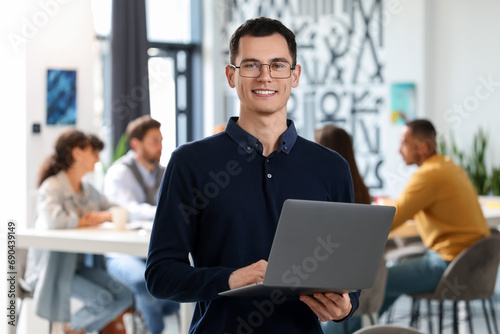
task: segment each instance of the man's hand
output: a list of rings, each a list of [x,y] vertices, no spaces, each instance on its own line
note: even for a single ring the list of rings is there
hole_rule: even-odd
[[[341,295],[336,293],[330,292],[326,293],[315,293],[314,296],[315,297],[303,295],[299,299],[310,307],[312,311],[316,314],[321,321],[341,320],[347,316],[350,312],[352,308],[348,292]]]
[[[231,290],[237,288],[253,283],[260,282],[262,281],[267,267],[267,261],[261,260],[248,266],[239,269],[232,272],[229,278],[229,286]]]

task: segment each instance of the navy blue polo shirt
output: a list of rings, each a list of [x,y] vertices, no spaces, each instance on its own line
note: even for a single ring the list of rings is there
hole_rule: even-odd
[[[197,302],[192,321],[190,333],[322,333],[317,317],[303,302],[276,295],[264,298],[232,297],[219,297],[219,292],[229,289],[228,283],[229,275],[235,270],[249,265],[261,259],[267,260],[283,203],[288,198],[344,202],[353,202],[352,182],[348,164],[338,153],[298,136],[292,121],[288,121],[288,129],[282,134],[276,151],[267,156],[263,156],[262,143],[237,125],[237,118],[230,118],[225,131],[204,139],[183,145],[174,151],[164,175],[151,237],[146,273],[146,280],[149,291],[157,298],[166,298],[180,302]],[[350,295],[354,311],[358,305],[359,292]],[[194,266],[190,266],[188,253],[191,253]]]

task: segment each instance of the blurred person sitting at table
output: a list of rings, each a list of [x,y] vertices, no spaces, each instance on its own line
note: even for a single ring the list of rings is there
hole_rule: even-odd
[[[348,163],[352,177],[354,193],[354,203],[363,204],[371,204],[371,199],[369,191],[360,174],[356,163],[352,139],[350,135],[342,128],[329,123],[322,128],[315,130],[315,141],[320,144],[339,153]],[[350,333],[361,326],[361,318],[358,316],[354,316],[347,320],[346,319],[347,324],[331,321],[322,323],[322,329],[325,334],[344,333],[344,329],[347,328]]]
[[[103,256],[94,256],[94,266],[88,266],[87,258],[82,254],[29,249],[25,279],[34,289],[34,305],[36,314],[56,324],[52,325],[53,332],[62,329],[64,333],[81,333],[99,331],[133,304],[133,296],[128,288],[113,278],[105,271]],[[106,221],[111,221],[110,202],[90,184],[82,179],[86,174],[93,171],[95,163],[100,160],[98,154],[103,148],[103,142],[95,136],[72,129],[61,134],[55,143],[55,152],[46,159],[40,169],[35,229],[73,229],[98,225]],[[78,298],[84,305],[71,315],[70,297]]]
[[[144,115],[130,122],[127,127],[126,132],[127,140],[131,148],[126,155],[117,160],[108,170],[104,179],[104,194],[111,200],[119,205],[127,208],[131,220],[146,220],[150,221],[154,219],[160,186],[165,168],[159,164],[162,150],[162,135],[160,131],[160,123],[148,115]],[[140,313],[149,332],[153,334],[159,334],[166,331],[164,317],[178,312],[180,307],[178,303],[167,300],[160,300],[153,297],[147,290],[144,275],[146,267],[145,259],[125,254],[106,254],[106,260],[107,268],[110,273],[129,287],[134,292],[136,307]]]
[[[477,194],[464,170],[449,158],[436,153],[436,131],[431,122],[423,118],[407,123],[403,130],[401,138],[400,154],[407,165],[415,165],[419,167],[409,180],[406,186],[395,202],[384,200],[382,204],[390,204],[397,207],[391,230],[395,229],[411,218],[415,221],[416,227],[427,250],[423,255],[411,258],[389,267],[385,297],[380,313],[383,314],[401,295],[433,292],[437,284],[448,265],[458,254],[481,239],[490,236],[490,231],[479,204]]]

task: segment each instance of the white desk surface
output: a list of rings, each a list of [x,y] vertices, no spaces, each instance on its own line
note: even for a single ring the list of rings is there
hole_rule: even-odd
[[[500,196],[479,196],[479,201],[484,215],[487,220],[490,227],[495,227],[500,228]]]
[[[30,247],[58,251],[101,254],[114,252],[128,254],[141,257],[146,257],[149,245],[151,223],[144,229],[135,228],[122,231],[118,231],[113,229],[112,225],[106,223],[101,226],[89,228],[51,230],[25,229],[18,230],[16,234],[16,246],[20,248],[26,248]],[[134,228],[141,224],[134,223]]]

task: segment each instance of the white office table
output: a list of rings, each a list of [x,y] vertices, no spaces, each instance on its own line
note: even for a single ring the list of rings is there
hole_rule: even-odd
[[[481,206],[484,215],[487,220],[489,226],[493,228],[500,228],[500,196],[479,196],[479,199]]]
[[[133,222],[129,224],[127,229],[123,231],[116,231],[111,223],[106,223],[98,227],[72,229],[52,230],[22,229],[18,230],[16,234],[16,246],[23,249],[32,248],[45,249],[57,251],[99,254],[112,253],[120,253],[132,255],[145,258],[148,252],[152,222]],[[192,303],[181,303],[181,333],[187,333],[191,319],[193,308]]]
[[[53,230],[23,229],[17,231],[16,238],[17,247],[22,248],[30,248],[47,249],[57,251],[100,254],[110,253],[114,252],[128,254],[146,258],[148,250],[150,235],[150,226],[144,225],[145,229],[141,229],[137,228],[120,231],[113,229],[111,224],[104,223],[103,226],[86,228]],[[134,222],[134,226],[140,225]]]

